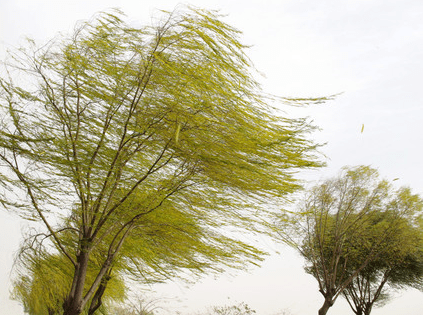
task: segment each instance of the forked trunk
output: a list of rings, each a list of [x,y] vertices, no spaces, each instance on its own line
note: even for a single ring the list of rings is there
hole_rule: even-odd
[[[354,313],[357,315],[370,315],[372,309],[373,303],[371,302],[367,302],[369,303],[364,303],[357,306],[356,305],[356,310],[354,310]]]
[[[364,310],[363,315],[370,315],[372,309],[373,303],[369,305],[366,305],[366,306]]]

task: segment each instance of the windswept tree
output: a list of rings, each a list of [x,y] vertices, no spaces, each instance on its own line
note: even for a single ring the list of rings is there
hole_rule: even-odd
[[[380,180],[376,170],[366,166],[360,166],[351,168],[344,168],[339,177],[327,180],[309,191],[300,206],[300,212],[284,215],[280,233],[282,238],[297,249],[306,260],[306,271],[315,277],[318,282],[319,290],[324,297],[324,304],[319,310],[318,315],[324,315],[335,302],[338,297],[352,284],[358,275],[380,259],[387,258],[388,254],[392,249],[392,240],[403,220],[412,216],[421,211],[421,202],[419,197],[411,194],[409,190],[402,188],[396,191],[386,180]]]
[[[420,223],[421,217],[416,215],[416,210],[420,211],[422,208],[422,200],[416,195],[412,195],[409,189],[405,188],[398,192],[398,200],[392,204],[392,212],[385,212],[380,214],[374,218],[373,224],[379,224],[383,222],[390,225],[394,220],[393,232],[383,240],[383,251],[364,268],[358,274],[345,289],[343,293],[354,313],[358,315],[369,315],[374,305],[381,305],[385,303],[389,300],[392,289],[402,289],[406,287],[423,288],[423,231]],[[367,242],[383,237],[383,230],[379,229],[373,229],[373,234],[363,235]],[[415,209],[408,214],[400,218],[395,215],[399,202],[401,208]],[[357,258],[360,259],[354,263],[350,262],[348,266],[356,266],[362,263],[359,261],[369,253],[361,253]]]
[[[240,32],[223,22],[219,13],[186,8],[174,13],[163,12],[163,18],[152,26],[136,28],[126,24],[118,12],[100,14],[90,22],[80,24],[72,36],[58,38],[38,48],[34,43],[10,56],[0,83],[0,181],[2,189],[0,199],[3,205],[18,212],[22,217],[39,223],[39,232],[33,234],[26,243],[41,247],[49,255],[35,263],[49,266],[51,259],[65,262],[71,269],[62,306],[64,315],[93,314],[101,305],[109,283],[115,277],[127,277],[142,281],[157,281],[180,275],[198,275],[210,271],[220,271],[226,266],[237,268],[260,261],[261,251],[234,238],[235,231],[269,233],[268,221],[273,214],[269,202],[283,198],[300,187],[294,176],[299,169],[320,166],[315,144],[306,137],[313,129],[306,120],[285,118],[268,104],[276,100],[265,96],[254,78],[251,64],[239,39]]]

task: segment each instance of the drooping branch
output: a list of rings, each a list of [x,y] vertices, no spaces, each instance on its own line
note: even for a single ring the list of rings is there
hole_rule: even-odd
[[[73,265],[77,265],[75,261],[65,248],[62,243],[60,239],[44,215],[32,190],[32,186],[19,169],[16,156],[14,156],[16,165],[13,163],[2,154],[0,152],[0,157],[10,168],[16,175],[19,179],[21,183],[25,186],[27,194],[30,198],[31,203],[39,217],[42,221],[54,239],[54,243],[61,252],[70,260]]]

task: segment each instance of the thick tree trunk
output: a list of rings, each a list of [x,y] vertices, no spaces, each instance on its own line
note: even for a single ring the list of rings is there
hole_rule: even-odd
[[[69,301],[69,303],[65,303],[64,306],[64,310],[63,315],[80,315],[82,311],[82,310],[79,303],[79,305],[73,301]]]
[[[333,303],[332,299],[326,299],[325,297],[325,301],[322,307],[319,309],[318,314],[319,315],[326,315],[329,309],[333,304],[334,302]]]
[[[87,248],[82,248],[80,252],[77,257],[77,265],[75,269],[74,276],[70,292],[63,304],[63,315],[80,315],[84,307],[82,304],[83,298],[83,291],[85,283],[86,278],[89,255]]]

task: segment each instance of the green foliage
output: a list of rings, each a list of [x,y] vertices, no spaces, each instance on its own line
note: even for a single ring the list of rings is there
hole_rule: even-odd
[[[48,260],[42,259],[36,263],[50,265],[49,259],[66,260],[72,270],[71,281],[62,283],[67,293],[64,303],[64,314],[78,314],[84,310],[91,314],[101,305],[110,277],[131,277],[145,282],[162,280],[179,275],[200,275],[208,271],[221,271],[224,266],[239,268],[260,261],[263,252],[233,237],[236,231],[271,233],[267,223],[274,217],[269,204],[301,187],[294,176],[299,169],[322,166],[316,156],[316,145],[305,137],[314,129],[305,119],[286,119],[268,104],[278,99],[265,96],[252,74],[252,66],[239,39],[240,32],[222,21],[219,13],[193,9],[165,13],[159,25],[135,28],[124,23],[120,12],[101,13],[93,20],[79,25],[74,34],[40,47],[31,46],[11,56],[6,75],[0,81],[0,168],[1,200],[6,207],[16,210],[23,218],[39,222],[47,237],[40,243],[35,235],[29,238],[51,256]],[[25,303],[28,295],[17,295]]]
[[[357,276],[379,268],[401,261],[409,250],[413,253],[420,250],[414,238],[405,235],[418,232],[408,224],[415,225],[414,220],[421,212],[423,203],[418,195],[413,195],[408,187],[395,190],[386,180],[380,180],[377,171],[367,166],[359,166],[354,168],[344,168],[340,176],[336,178],[327,180],[310,190],[306,196],[301,206],[302,211],[285,218],[291,221],[291,229],[287,229],[285,233],[281,232],[281,236],[288,242],[299,250],[307,262],[306,271],[314,276],[318,282],[320,291],[325,298],[325,303],[319,313],[324,315],[346,288],[363,284]]]
[[[26,262],[28,266],[20,277],[14,281],[14,290],[11,296],[17,300],[22,301],[25,312],[32,315],[52,314],[60,314],[63,302],[67,293],[66,291],[67,287],[64,283],[68,285],[71,278],[71,271],[68,264],[64,266],[63,261],[59,261],[60,257],[56,255],[44,258],[34,257],[31,261],[27,260]]]
[[[73,273],[72,266],[68,260],[62,255],[57,254],[53,255],[45,252],[40,248],[34,250],[25,244],[22,248],[18,257],[19,265],[15,266],[17,274],[13,284],[14,288],[12,294],[12,298],[22,302],[25,312],[31,315],[58,315],[62,314],[62,305],[68,293],[68,289],[71,285]],[[120,276],[112,276],[108,283],[109,291],[105,301],[110,300],[119,301],[125,298],[125,290],[123,280]],[[95,270],[91,270],[87,277],[92,281],[95,274]]]
[[[400,289],[406,287],[411,287],[422,288],[423,280],[423,231],[418,221],[419,216],[415,216],[422,210],[422,200],[416,195],[411,194],[410,189],[400,189],[395,200],[392,203],[392,211],[380,213],[373,219],[372,234],[368,235],[373,239],[384,239],[382,244],[383,250],[363,268],[347,287],[343,294],[356,314],[370,314],[374,305],[382,305],[390,299],[389,288]],[[398,217],[396,215],[398,208],[410,208],[410,212]],[[381,222],[391,226],[390,230],[388,235],[384,235],[384,230],[380,228]],[[362,263],[360,260],[367,254],[363,254],[357,261],[350,261],[349,266],[356,266]]]

